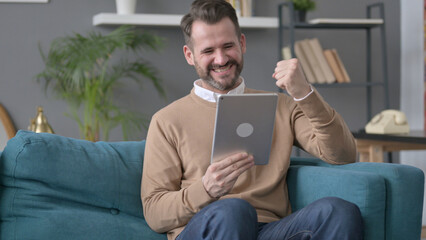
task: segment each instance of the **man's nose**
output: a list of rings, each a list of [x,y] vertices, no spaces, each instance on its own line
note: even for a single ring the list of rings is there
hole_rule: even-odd
[[[214,64],[221,65],[225,65],[228,61],[229,59],[225,52],[221,50],[217,50],[219,51],[216,51],[214,60]]]

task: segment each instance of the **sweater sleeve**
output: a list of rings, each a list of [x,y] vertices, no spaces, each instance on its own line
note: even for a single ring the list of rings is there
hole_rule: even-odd
[[[296,140],[296,144],[300,145],[305,150],[315,156],[320,158],[325,161],[332,164],[343,164],[355,162],[356,158],[356,148],[355,139],[341,116],[323,100],[316,90],[310,96],[303,100],[296,103],[296,106],[292,113],[292,118]]]
[[[156,232],[166,232],[181,226],[186,225],[193,215],[202,208],[216,199],[209,196],[204,187],[201,179],[194,182],[186,188],[181,188],[182,172],[182,165],[175,144],[175,140],[169,135],[171,131],[155,114],[150,124],[147,136],[144,159],[142,180],[141,187],[141,197],[145,218],[149,226]]]

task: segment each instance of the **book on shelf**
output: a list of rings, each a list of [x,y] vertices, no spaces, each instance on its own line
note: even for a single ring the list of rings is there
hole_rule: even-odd
[[[308,82],[312,84],[316,83],[316,79],[313,72],[309,62],[301,45],[301,43],[300,41],[296,41],[294,46],[295,48],[295,53],[301,65],[306,78]]]
[[[294,45],[295,49],[295,55],[299,60],[308,82],[322,84],[327,83],[331,84],[336,82],[341,83],[349,83],[351,80],[341,59],[336,49],[323,49],[318,39],[316,37],[311,39],[305,39],[296,41]],[[283,59],[291,59],[290,47],[286,45],[282,50]]]
[[[384,23],[383,19],[360,18],[359,18],[315,18],[317,19],[312,19],[308,21],[308,23],[313,24],[370,24],[374,25],[378,24],[382,24]]]
[[[336,49],[331,49],[332,53],[336,60],[342,73],[344,77],[344,82],[348,83],[352,81],[351,80],[343,63]]]
[[[251,17],[255,14],[253,14],[254,5],[254,1],[252,0],[242,0],[242,17]]]
[[[326,83],[326,79],[325,77],[319,61],[316,57],[312,47],[309,41],[311,41],[309,39],[305,39],[303,40],[299,40],[300,45],[303,51],[307,61],[308,62],[314,76],[315,80],[316,83],[320,83],[321,84]]]
[[[343,83],[345,82],[345,78],[342,71],[339,63],[338,63],[336,58],[332,50],[330,49],[325,49],[324,52],[325,57],[338,83]]]
[[[233,6],[236,11],[237,16],[240,17],[249,17],[253,16],[253,0],[225,0]]]
[[[336,79],[324,55],[324,52],[322,47],[318,39],[319,38],[313,38],[308,40],[308,44],[309,43],[312,50],[312,54],[315,59],[318,63],[320,69],[323,74],[325,81],[325,83],[333,83],[337,80]]]
[[[285,46],[284,48],[283,46],[282,53],[282,59],[284,60],[288,60],[292,58],[290,46]]]

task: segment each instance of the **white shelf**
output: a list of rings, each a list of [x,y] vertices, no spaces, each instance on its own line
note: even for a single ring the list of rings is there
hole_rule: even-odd
[[[176,27],[180,25],[180,22],[183,15],[157,14],[141,14],[121,15],[114,13],[99,13],[93,17],[93,25],[97,26],[106,25],[121,25],[125,24],[132,25],[155,26],[167,26]],[[278,28],[278,19],[274,17],[239,17],[240,28]]]
[[[383,19],[363,19],[355,18],[357,19],[349,18],[316,18],[318,19],[313,19],[308,21],[308,23],[313,24],[370,24],[379,25],[384,23]]]

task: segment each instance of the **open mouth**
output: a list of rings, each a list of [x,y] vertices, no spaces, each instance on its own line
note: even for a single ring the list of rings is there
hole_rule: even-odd
[[[210,67],[212,68],[210,68],[213,72],[218,73],[222,73],[227,71],[234,65],[230,62],[229,62],[224,65],[214,65]]]

